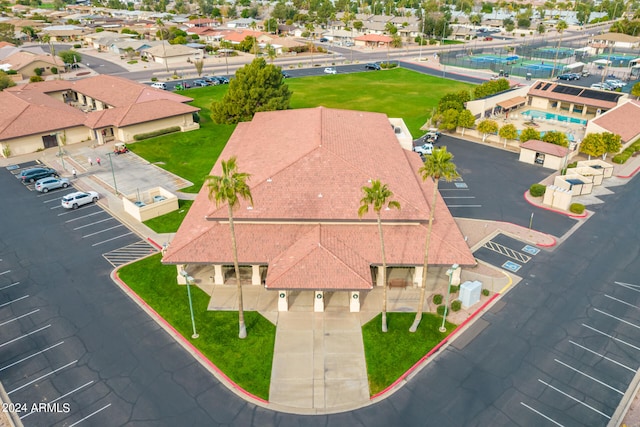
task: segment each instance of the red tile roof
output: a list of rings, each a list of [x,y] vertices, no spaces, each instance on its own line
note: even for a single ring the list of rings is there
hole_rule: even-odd
[[[240,264],[268,264],[266,287],[273,289],[371,289],[370,265],[381,265],[381,254],[375,215],[371,213],[361,220],[357,215],[362,186],[368,185],[370,179],[379,179],[388,185],[403,209],[382,211],[384,234],[388,265],[422,265],[433,182],[422,182],[416,171],[422,165],[419,156],[401,148],[385,114],[328,109],[322,108],[291,110],[256,114],[252,122],[239,124],[219,159],[237,156],[240,170],[253,174],[249,182],[255,204],[252,209],[242,202],[234,214]],[[163,259],[165,263],[211,264],[216,263],[231,264],[232,256],[226,206],[216,206],[208,197],[206,185],[201,190]],[[444,201],[438,197],[429,258],[430,264],[443,265],[451,264],[474,265],[475,261]],[[218,161],[210,174],[220,175],[220,165]]]
[[[534,151],[559,157],[564,157],[569,152],[568,148],[553,144],[538,140],[529,140],[522,144],[521,143],[521,148],[528,149]]]
[[[593,123],[609,132],[620,135],[621,139],[623,143],[629,142],[640,135],[640,101],[632,100],[610,110],[598,117],[592,120]]]

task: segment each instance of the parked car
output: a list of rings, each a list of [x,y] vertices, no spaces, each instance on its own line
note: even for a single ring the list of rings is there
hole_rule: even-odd
[[[350,41],[345,41],[344,44],[345,47],[353,47],[354,45],[354,43]]]
[[[284,71],[282,71],[282,75],[284,79],[285,78],[286,79],[291,77],[292,76],[288,73]]]
[[[625,84],[627,83],[620,81],[622,80],[614,79],[609,79],[605,80],[605,83],[609,85],[617,88],[621,88],[627,85]]]
[[[381,70],[381,68],[379,64],[375,63],[369,63],[365,64],[365,69],[368,70]]]
[[[209,83],[203,79],[196,79],[198,80],[194,80],[193,83],[194,87],[205,87],[209,86]]]
[[[113,152],[117,155],[122,154],[129,152],[129,150],[125,143],[121,142],[118,142],[114,144],[114,148]]]
[[[425,143],[425,144],[413,148],[413,151],[424,155],[431,155],[434,147],[432,143]]]
[[[61,204],[63,208],[70,209],[76,209],[81,206],[86,204],[93,203],[97,202],[99,198],[99,194],[93,191],[87,192],[77,192],[71,193],[63,197]]]
[[[217,77],[211,76],[203,76],[202,79],[203,80],[207,82],[211,85],[217,85],[221,84]]]
[[[599,83],[595,83],[590,85],[590,89],[605,90],[605,88],[603,84]]]
[[[328,42],[329,41],[328,38],[323,37],[319,39],[319,42],[324,43]]]
[[[557,76],[557,79],[562,80],[566,80],[568,81],[573,80],[573,76],[571,74],[565,73],[566,74],[561,74]]]
[[[43,178],[36,181],[35,185],[35,189],[40,192],[47,193],[48,191],[60,188],[65,188],[69,187],[70,183],[69,179],[65,178],[47,177],[49,178]]]
[[[221,76],[217,76],[216,78],[220,84],[229,84],[229,79],[227,77]]]
[[[590,72],[585,70],[586,71],[582,71],[581,75],[583,76],[581,77],[586,77],[590,76]]]
[[[191,88],[191,84],[185,81],[177,84],[176,83],[175,90],[183,90]]]
[[[151,87],[164,90],[167,90],[167,86],[166,83],[160,82],[155,82],[151,84]]]
[[[579,80],[581,78],[581,74],[579,73],[569,73],[571,77],[571,80]]]
[[[38,168],[32,168],[24,170],[20,172],[17,177],[24,183],[30,182],[28,183],[34,182],[40,179],[47,177],[60,176],[54,169],[48,168],[42,168],[36,167]]]
[[[328,67],[324,69],[324,73],[327,74],[337,74],[337,70],[335,68],[331,67]]]

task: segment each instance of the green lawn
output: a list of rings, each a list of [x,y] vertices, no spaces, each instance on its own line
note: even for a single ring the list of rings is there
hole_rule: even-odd
[[[308,108],[318,106],[385,113],[390,117],[402,117],[413,136],[417,137],[425,133],[419,130],[426,122],[444,94],[464,90],[470,90],[474,85],[422,74],[405,69],[401,68],[383,71],[288,79],[287,83],[292,91],[291,108]]]
[[[446,322],[447,332],[443,333],[438,332],[442,322],[442,317],[434,314],[424,313],[420,325],[415,333],[408,332],[415,317],[415,313],[388,313],[388,333],[381,332],[381,313],[362,327],[363,337],[369,382],[370,392],[373,395],[383,390],[390,385],[455,329],[456,325]]]
[[[192,200],[179,200],[179,209],[161,216],[145,221],[143,223],[157,233],[169,233],[176,232],[190,208],[193,202]]]
[[[247,391],[261,398],[268,400],[276,327],[257,312],[245,312],[248,335],[244,340],[238,339],[238,311],[207,311],[209,296],[195,286],[191,287],[195,321],[199,338],[193,339],[188,305],[187,288],[176,284],[176,267],[161,265],[161,255],[157,254],[122,268],[119,272],[120,278],[158,313],[232,380]]]

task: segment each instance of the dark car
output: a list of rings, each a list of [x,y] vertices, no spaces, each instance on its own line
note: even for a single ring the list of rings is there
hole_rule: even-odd
[[[203,80],[211,85],[219,85],[220,83],[217,77],[211,76],[203,76],[202,79]]]
[[[565,80],[570,81],[568,80],[573,80],[573,76],[570,74],[562,74],[558,76],[559,81],[560,80]]]
[[[22,171],[17,177],[24,183],[30,182],[28,183],[34,182],[42,178],[50,177],[55,176],[60,176],[54,169],[48,168],[31,168]]]
[[[285,78],[286,79],[291,77],[292,76],[288,73],[284,71],[282,71],[282,75],[284,79]]]
[[[322,43],[325,43],[329,41],[327,38],[323,37],[318,40]]]
[[[369,63],[365,64],[365,69],[368,70],[381,70],[381,68],[379,64],[375,63]]]
[[[205,87],[209,86],[209,83],[203,79],[198,79],[193,81],[193,85],[196,87]]]
[[[221,76],[217,76],[219,77],[216,77],[220,84],[229,84],[229,79],[227,77]]]

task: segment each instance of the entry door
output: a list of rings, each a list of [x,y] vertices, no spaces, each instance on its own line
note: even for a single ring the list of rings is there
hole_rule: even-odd
[[[43,142],[44,146],[44,149],[58,146],[58,141],[56,135],[47,135],[42,137]]]

